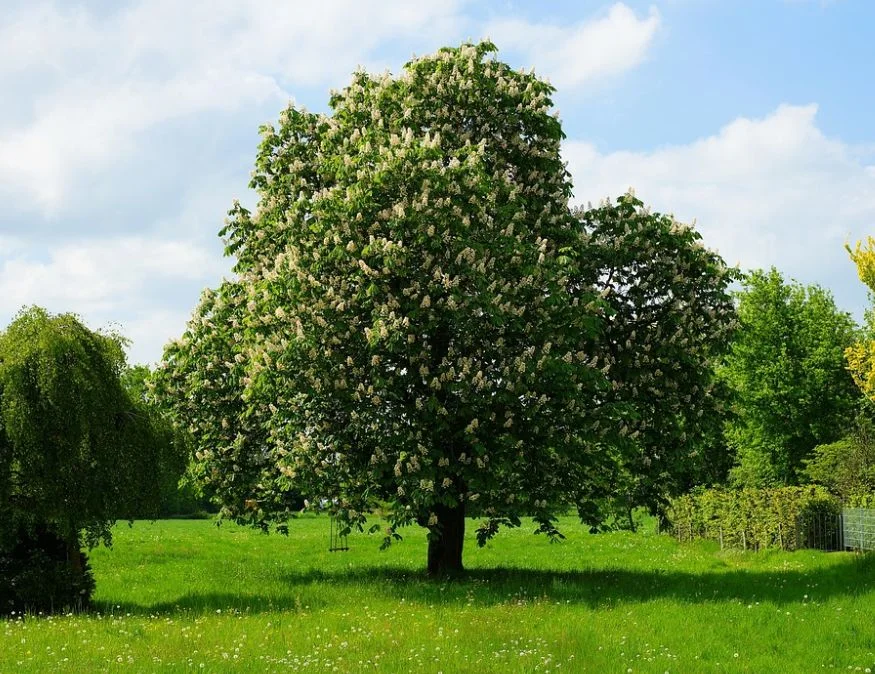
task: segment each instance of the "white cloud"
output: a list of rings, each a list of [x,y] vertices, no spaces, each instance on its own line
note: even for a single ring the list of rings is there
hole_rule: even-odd
[[[20,238],[6,235],[0,235],[0,260],[4,257],[9,256],[20,251],[25,245],[24,241]]]
[[[202,286],[205,280],[214,281],[225,268],[225,264],[214,254],[189,241],[155,241],[140,237],[123,237],[116,239],[62,245],[50,251],[48,259],[41,261],[20,253],[0,259],[0,314],[11,316],[24,305],[36,304],[57,312],[73,311],[89,318],[98,324],[130,316],[135,324],[153,323],[156,332],[162,332],[162,326],[156,322],[156,317],[169,312],[153,304],[157,289],[163,286]]]
[[[57,214],[80,174],[99,171],[117,158],[136,151],[145,131],[161,123],[210,111],[230,111],[269,100],[277,100],[277,110],[289,97],[285,89],[290,85],[336,84],[360,63],[372,59],[374,50],[392,39],[423,39],[428,42],[458,27],[457,2],[440,0],[409,3],[404,0],[390,0],[373,4],[346,0],[325,0],[317,3],[259,2],[142,0],[102,17],[78,7],[64,7],[52,4],[27,5],[21,12],[0,19],[0,85],[14,77],[43,84],[32,96],[32,117],[26,121],[0,118],[0,181],[20,205],[29,203],[44,214]],[[34,71],[43,74],[40,78],[25,77]]]
[[[646,18],[638,18],[632,9],[620,2],[612,6],[604,16],[567,26],[558,26],[550,24],[534,24],[518,19],[500,20],[487,26],[487,32],[500,48],[523,51],[540,72],[546,74],[560,89],[576,87],[626,71],[638,65],[644,60],[661,23],[660,14],[653,6]]]
[[[115,240],[63,245],[51,251],[47,261],[36,261],[23,256],[12,257],[0,262],[0,311],[7,312],[27,303],[48,304],[64,303],[84,311],[90,311],[122,306],[129,298],[130,293],[143,290],[150,282],[171,279],[195,279],[218,267],[216,258],[192,243],[180,241],[150,241],[142,237],[126,237]]]
[[[686,221],[695,219],[707,245],[718,249],[730,264],[740,263],[743,268],[775,266],[803,282],[816,282],[841,290],[845,302],[862,303],[863,292],[842,246],[870,233],[875,225],[875,170],[864,161],[868,152],[824,135],[816,123],[817,105],[783,105],[762,119],[738,118],[713,135],[685,145],[665,147],[651,152],[615,152],[603,154],[587,141],[568,141],[563,150],[574,180],[577,201],[598,201],[607,196],[614,197],[633,186],[641,200]]]
[[[255,76],[225,78],[220,71],[195,76],[183,74],[161,83],[124,84],[106,91],[93,84],[68,85],[52,94],[53,103],[25,128],[12,130],[0,135],[0,174],[12,184],[24,188],[47,212],[54,212],[80,172],[94,171],[113,159],[135,150],[139,133],[161,122],[210,109],[223,109],[236,101],[229,93],[255,100],[280,93],[275,85]]]
[[[131,343],[128,351],[129,362],[152,365],[160,360],[164,347],[173,339],[179,338],[183,333],[187,323],[191,316],[191,310],[187,308],[178,310],[166,308],[156,308],[146,312],[141,312],[129,319],[119,322],[117,327],[120,333],[129,339]]]

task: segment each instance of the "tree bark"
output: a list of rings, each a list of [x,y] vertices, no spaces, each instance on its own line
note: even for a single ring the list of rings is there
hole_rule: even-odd
[[[463,572],[462,555],[465,530],[465,508],[463,502],[453,507],[438,505],[434,511],[438,519],[438,524],[430,528],[430,533],[428,547],[428,555],[427,572],[430,577],[440,577],[457,575]]]
[[[73,533],[69,533],[66,540],[68,563],[78,578],[82,576],[84,569],[81,549],[78,532]]]

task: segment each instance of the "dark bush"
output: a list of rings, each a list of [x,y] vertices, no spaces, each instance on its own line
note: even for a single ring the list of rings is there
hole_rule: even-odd
[[[847,503],[859,503],[875,494],[875,424],[872,419],[872,411],[870,409],[858,416],[855,427],[850,435],[833,443],[816,446],[806,463],[804,474],[810,481],[824,486]]]
[[[0,615],[15,612],[51,612],[71,610],[77,611],[88,607],[95,585],[93,574],[85,554],[78,550],[69,553],[66,541],[49,530],[43,529],[36,532],[20,531],[13,546],[9,549],[0,551]],[[79,560],[70,560],[69,554],[78,554]]]

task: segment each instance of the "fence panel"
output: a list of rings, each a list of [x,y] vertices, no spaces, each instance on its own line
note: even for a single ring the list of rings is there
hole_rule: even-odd
[[[824,513],[807,513],[799,518],[796,529],[796,549],[805,548],[829,551],[838,551],[844,549],[842,518],[842,514]]]
[[[842,527],[843,541],[843,548],[865,551],[875,550],[875,509],[857,508],[844,508],[842,516],[843,523]]]

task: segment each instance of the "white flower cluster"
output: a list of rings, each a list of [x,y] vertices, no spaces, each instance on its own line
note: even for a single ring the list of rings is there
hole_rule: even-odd
[[[560,153],[562,130],[551,112],[551,85],[491,58],[489,44],[448,49],[410,62],[401,77],[356,73],[350,86],[332,96],[333,115],[318,115],[289,107],[275,128],[265,127],[252,183],[261,198],[255,215],[236,205],[223,233],[237,257],[237,278],[203,299],[184,341],[168,350],[166,384],[199,446],[199,475],[234,507],[258,493],[260,512],[280,518],[290,488],[321,499],[346,520],[360,522],[376,500],[389,504],[392,525],[435,518],[435,506],[455,500],[474,512],[520,512],[532,504],[547,512],[550,501],[584,503],[595,497],[625,452],[606,448],[631,441],[654,416],[630,414],[630,395],[673,402],[658,409],[684,414],[691,391],[682,379],[691,375],[726,314],[724,305],[701,297],[693,279],[695,263],[651,234],[654,218],[632,204],[600,215],[623,224],[609,235],[569,212],[570,185]],[[673,242],[697,243],[692,231],[671,221],[666,229]]]

